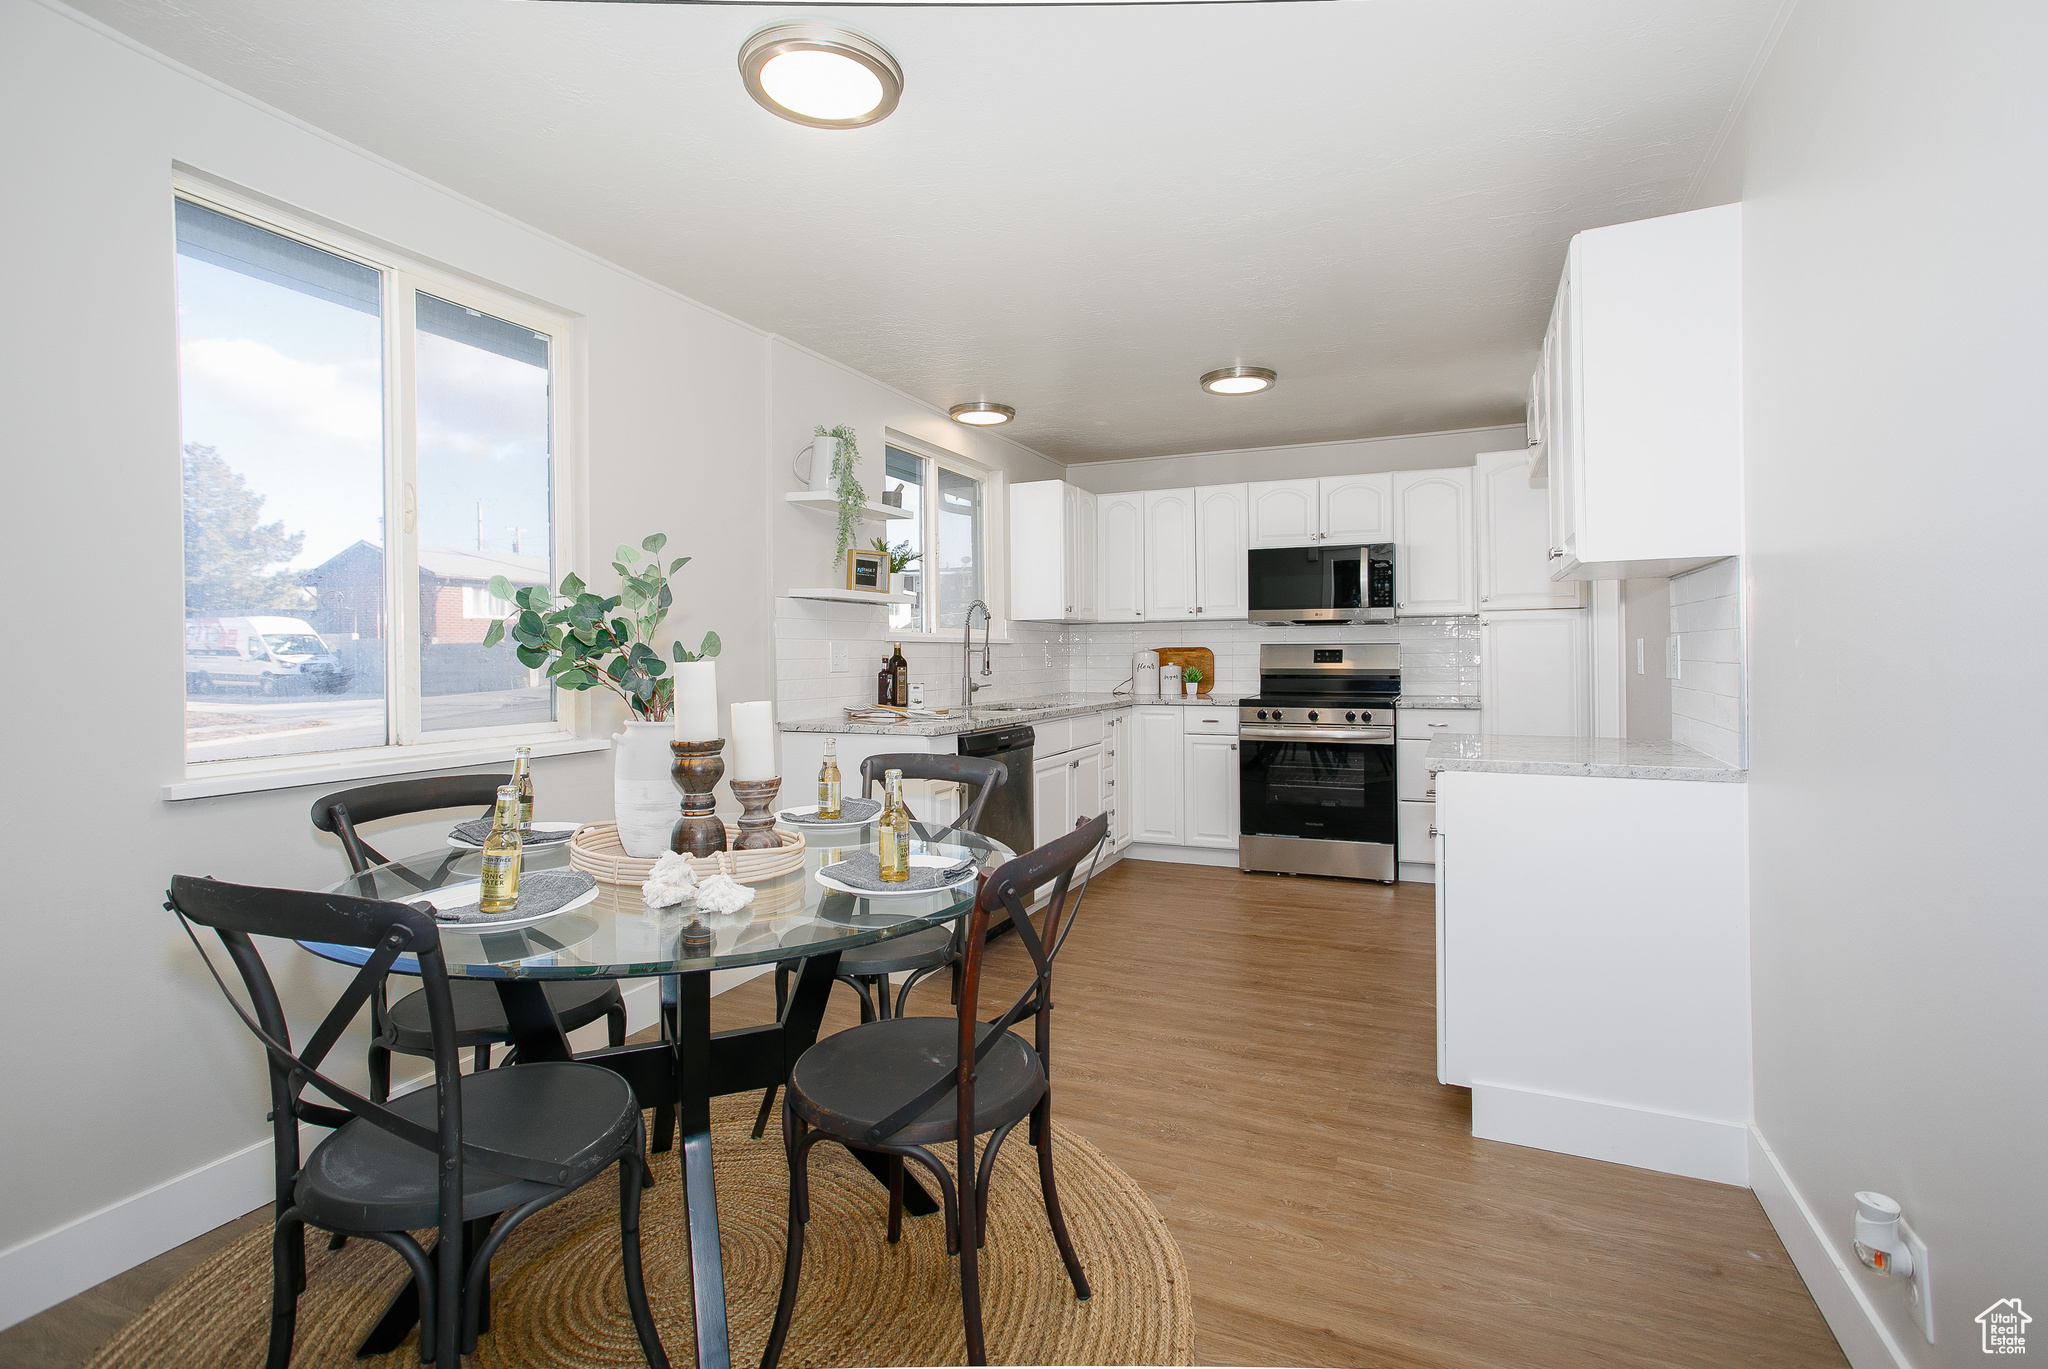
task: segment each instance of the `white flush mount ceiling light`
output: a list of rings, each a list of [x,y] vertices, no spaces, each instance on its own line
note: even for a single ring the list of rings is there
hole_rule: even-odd
[[[1272,388],[1277,381],[1277,373],[1270,368],[1237,366],[1212,371],[1202,376],[1200,382],[1202,388],[1211,393],[1222,395],[1245,395],[1259,393]]]
[[[948,414],[954,421],[975,426],[992,426],[1010,422],[1015,416],[1015,409],[1010,406],[984,401],[953,405]]]
[[[753,33],[740,49],[739,66],[748,94],[772,113],[796,123],[819,128],[857,128],[880,121],[896,108],[903,86],[902,72],[892,56],[876,42],[850,30],[815,22],[782,22]]]

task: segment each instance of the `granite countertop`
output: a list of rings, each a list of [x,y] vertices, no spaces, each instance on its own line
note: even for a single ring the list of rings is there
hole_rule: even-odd
[[[1476,696],[1433,696],[1404,694],[1398,697],[1396,706],[1400,708],[1443,710],[1463,710],[1476,711],[1482,708],[1481,700]]]
[[[1451,771],[1743,783],[1747,771],[1671,741],[1510,736],[1441,736],[1432,740],[1424,762],[1430,772]]]
[[[1241,696],[1233,694],[1136,699],[1126,694],[1064,694],[1040,696],[1014,702],[1033,706],[1020,708],[1002,703],[976,705],[965,717],[956,713],[937,718],[897,724],[858,721],[846,718],[843,713],[781,721],[780,730],[784,732],[861,735],[938,737],[1009,725],[1029,725],[1141,704],[1148,706],[1236,706]]]

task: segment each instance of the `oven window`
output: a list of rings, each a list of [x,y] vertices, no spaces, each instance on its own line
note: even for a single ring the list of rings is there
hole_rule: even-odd
[[[1383,843],[1393,843],[1396,828],[1394,746],[1386,745],[1246,739],[1240,742],[1241,827],[1245,834]]]

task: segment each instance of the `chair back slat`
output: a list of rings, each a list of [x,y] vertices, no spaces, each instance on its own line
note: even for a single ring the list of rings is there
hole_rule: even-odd
[[[357,787],[324,795],[312,805],[311,819],[315,828],[337,835],[353,870],[359,872],[370,867],[388,863],[388,859],[360,838],[358,826],[390,818],[450,808],[480,807],[488,817],[499,786],[510,782],[510,775],[456,775],[397,781]]]
[[[932,753],[885,753],[866,757],[861,766],[863,796],[871,796],[889,769],[901,770],[905,779],[966,785],[972,791],[962,806],[961,815],[944,830],[976,832],[984,808],[991,794],[1008,780],[1008,767],[1002,762],[982,758]]]
[[[1048,1046],[1052,964],[1077,912],[1094,867],[1075,890],[1071,880],[1082,861],[1099,852],[1109,829],[1106,814],[1081,821],[1073,831],[1009,861],[992,873],[979,892],[964,935],[955,1062],[917,1095],[865,1132],[867,1142],[874,1145],[903,1128],[949,1092],[959,1091],[961,1135],[971,1135],[972,1089],[975,1068],[1010,1027],[1030,1016],[1037,1016],[1037,1045],[1042,1054]],[[1034,976],[1019,997],[981,1033],[978,1012],[980,974],[993,907],[1002,905],[1034,965]],[[1031,924],[1025,899],[1049,881],[1055,886],[1048,900],[1044,936]],[[1066,906],[1070,890],[1075,895],[1071,910]]]

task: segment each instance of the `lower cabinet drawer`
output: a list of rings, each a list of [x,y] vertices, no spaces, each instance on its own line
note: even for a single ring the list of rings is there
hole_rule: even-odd
[[[1403,739],[1396,742],[1397,780],[1398,798],[1405,800],[1429,800],[1434,798],[1434,778],[1428,771],[1426,757],[1430,744],[1427,739]]]
[[[1398,803],[1398,861],[1404,863],[1435,864],[1435,850],[1433,834],[1436,807],[1435,803],[1403,800]]]

